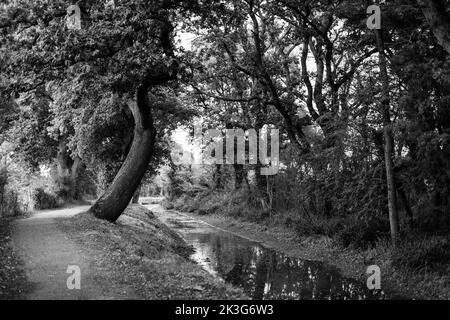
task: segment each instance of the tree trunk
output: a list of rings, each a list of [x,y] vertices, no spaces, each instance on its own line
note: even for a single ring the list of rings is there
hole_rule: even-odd
[[[216,164],[215,167],[214,178],[215,186],[214,188],[218,190],[222,190],[224,187],[223,182],[222,169],[222,165],[220,164]]]
[[[235,188],[236,190],[241,189],[244,178],[244,166],[241,164],[234,164],[235,180]]]
[[[60,140],[58,144],[57,157],[58,173],[59,177],[64,177],[69,175],[68,156],[68,154],[65,142],[63,138],[62,140]]]
[[[132,199],[132,203],[134,204],[138,204],[139,202],[141,189],[141,185],[139,185],[134,194]]]
[[[397,188],[399,196],[403,204],[408,220],[410,226],[413,226],[414,222],[414,217],[413,212],[410,205],[409,204],[407,196],[401,185]]]
[[[77,185],[79,170],[82,164],[81,158],[77,155],[74,160],[71,157],[67,149],[66,143],[65,139],[61,139],[58,145],[57,157],[57,161],[58,177],[59,181],[57,181],[59,189],[63,192],[62,194],[65,198],[65,200],[76,200],[80,198],[80,195],[78,194]]]
[[[446,11],[446,6],[445,1],[441,0],[423,0],[418,3],[424,2],[425,5],[423,9],[424,16],[430,25],[434,34],[438,41],[441,46],[450,54],[450,15]]]
[[[71,188],[69,196],[72,199],[77,200],[81,198],[81,195],[79,191],[78,180],[80,170],[83,165],[82,159],[78,156],[77,155],[73,161],[73,163],[71,169],[71,173],[70,177],[71,181]]]
[[[107,220],[112,222],[116,221],[126,208],[130,202],[135,192],[147,170],[149,162],[152,156],[156,134],[154,126],[148,94],[148,89],[154,86],[161,85],[177,79],[179,64],[175,57],[172,46],[172,32],[174,28],[170,22],[163,14],[160,18],[161,25],[160,30],[159,41],[162,49],[165,55],[173,59],[170,66],[165,63],[160,63],[148,67],[146,73],[137,89],[135,101],[128,102],[128,106],[132,113],[135,123],[133,143],[123,164],[112,183],[101,197],[89,210],[98,218]]]
[[[266,193],[267,185],[266,176],[262,175],[261,174],[261,170],[262,166],[259,161],[255,166],[255,180],[257,189],[260,191],[264,194]]]
[[[128,105],[133,115],[135,122],[134,136],[131,148],[123,164],[112,183],[101,197],[89,210],[98,218],[107,220],[112,222],[116,221],[126,208],[130,202],[146,171],[153,152],[155,134],[148,96],[148,85],[141,85],[137,90],[136,101],[129,102]]]
[[[387,61],[385,53],[381,30],[376,30],[376,35],[379,54],[380,79],[382,86],[382,97],[381,102],[383,117],[383,127],[385,143],[384,153],[385,159],[386,175],[387,179],[388,199],[389,217],[392,242],[395,245],[397,241],[398,233],[398,219],[397,202],[395,181],[393,160],[394,152],[394,141],[392,133],[392,124],[390,118],[390,96],[389,81],[387,69]]]

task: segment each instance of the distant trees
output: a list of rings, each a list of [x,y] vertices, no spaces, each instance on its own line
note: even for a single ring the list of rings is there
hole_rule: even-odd
[[[390,215],[392,237],[399,237],[406,228],[437,228],[448,224],[450,172],[449,147],[450,89],[447,14],[444,1],[431,0],[418,3],[404,0],[380,3],[383,30],[375,34],[366,27],[367,1],[347,1],[241,0],[237,1],[169,0],[148,2],[140,1],[115,1],[115,7],[84,1],[79,2],[82,21],[81,30],[69,30],[65,24],[67,1],[30,3],[4,2],[0,19],[2,109],[8,110],[8,116],[0,115],[0,122],[15,144],[18,157],[35,165],[58,160],[60,175],[70,197],[76,198],[77,168],[86,168],[98,174],[103,194],[91,210],[97,217],[114,221],[133,197],[145,174],[153,173],[169,154],[167,138],[173,129],[197,116],[208,128],[260,129],[266,124],[280,129],[281,173],[271,179],[258,175],[261,162],[254,166],[215,167],[209,172],[216,183],[188,181],[198,193],[216,185],[224,193],[232,176],[232,189],[239,194],[247,185],[258,194],[248,200],[252,203],[270,203],[270,214],[292,210],[314,222],[312,215],[331,221],[350,221],[345,226],[376,224],[376,235],[388,232]],[[175,182],[172,195],[182,193],[182,183],[189,174],[187,168],[177,168],[168,161],[171,171],[167,179]],[[175,44],[179,28],[197,35],[190,50],[179,50]]]
[[[366,27],[367,1],[299,1],[282,0],[271,3],[254,0],[233,2],[219,17],[213,16],[208,22],[208,32],[202,32],[193,45],[192,69],[194,93],[198,94],[198,104],[222,129],[231,126],[241,128],[266,123],[284,129],[281,137],[283,170],[274,180],[274,185],[257,177],[251,187],[262,190],[274,187],[273,211],[292,210],[327,217],[353,217],[359,223],[371,224],[381,233],[390,232],[393,239],[398,239],[408,228],[431,229],[430,224],[448,225],[449,217],[445,213],[450,203],[446,190],[449,160],[444,160],[449,151],[448,138],[449,92],[448,53],[442,50],[443,42],[435,40],[422,12],[423,6],[405,1],[380,3],[383,30],[375,33]],[[236,171],[235,186],[241,184],[240,172]],[[428,161],[439,164],[439,169],[425,166]]]

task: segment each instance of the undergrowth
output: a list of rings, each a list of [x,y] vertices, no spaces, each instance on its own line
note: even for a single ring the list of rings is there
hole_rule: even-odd
[[[164,200],[163,204],[166,208],[203,215],[217,214],[267,225],[283,226],[295,231],[300,237],[323,236],[330,238],[335,244],[344,248],[348,247],[363,250],[369,250],[373,249],[383,251],[388,250],[390,254],[390,259],[393,267],[410,272],[436,272],[442,274],[449,271],[450,259],[450,244],[446,235],[428,235],[420,232],[405,228],[402,237],[402,241],[394,248],[389,248],[389,221],[385,218],[378,216],[361,215],[355,214],[330,216],[313,214],[301,207],[289,210],[281,210],[269,209],[260,201],[261,197],[255,192],[247,190],[237,190],[226,192],[216,192],[212,191],[200,192],[193,196],[185,194],[170,201]]]

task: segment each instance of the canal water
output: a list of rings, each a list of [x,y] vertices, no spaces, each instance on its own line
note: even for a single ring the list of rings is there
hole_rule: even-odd
[[[389,299],[383,291],[369,291],[365,283],[349,278],[343,277],[338,270],[320,262],[294,258],[266,247],[261,244],[217,228],[178,212],[161,210],[158,205],[146,206],[151,210],[168,226],[179,233],[195,250],[191,258],[210,273],[219,279],[242,289],[251,298],[257,300],[267,299],[288,300],[308,300],[378,299]]]

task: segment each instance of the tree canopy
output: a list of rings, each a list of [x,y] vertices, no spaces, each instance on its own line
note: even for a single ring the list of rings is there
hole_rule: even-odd
[[[271,213],[294,210],[326,217],[354,218],[357,225],[361,221],[380,224],[380,230],[385,231],[389,215],[399,223],[401,230],[418,225],[431,229],[448,226],[450,171],[449,119],[450,114],[448,1],[395,1],[250,0],[222,1],[185,0],[79,1],[81,28],[72,28],[66,20],[77,18],[70,1],[4,1],[0,4],[1,140],[14,143],[14,156],[32,167],[56,164],[60,184],[69,198],[78,197],[80,171],[91,171],[103,194],[91,210],[96,216],[113,221],[121,214],[146,174],[149,182],[161,164],[168,164],[173,172],[169,176],[176,180],[177,172],[186,178],[186,167],[178,168],[170,160],[171,134],[175,129],[199,121],[205,126],[222,130],[233,128],[262,130],[267,125],[281,130],[280,141],[282,170],[276,177],[265,178],[259,174],[262,163],[253,166],[213,167],[213,179],[222,189],[231,178],[234,188],[242,188],[244,179],[264,209]],[[381,10],[381,28],[375,31],[367,27],[367,6],[377,4]],[[177,42],[186,34],[194,37],[187,49]]]

